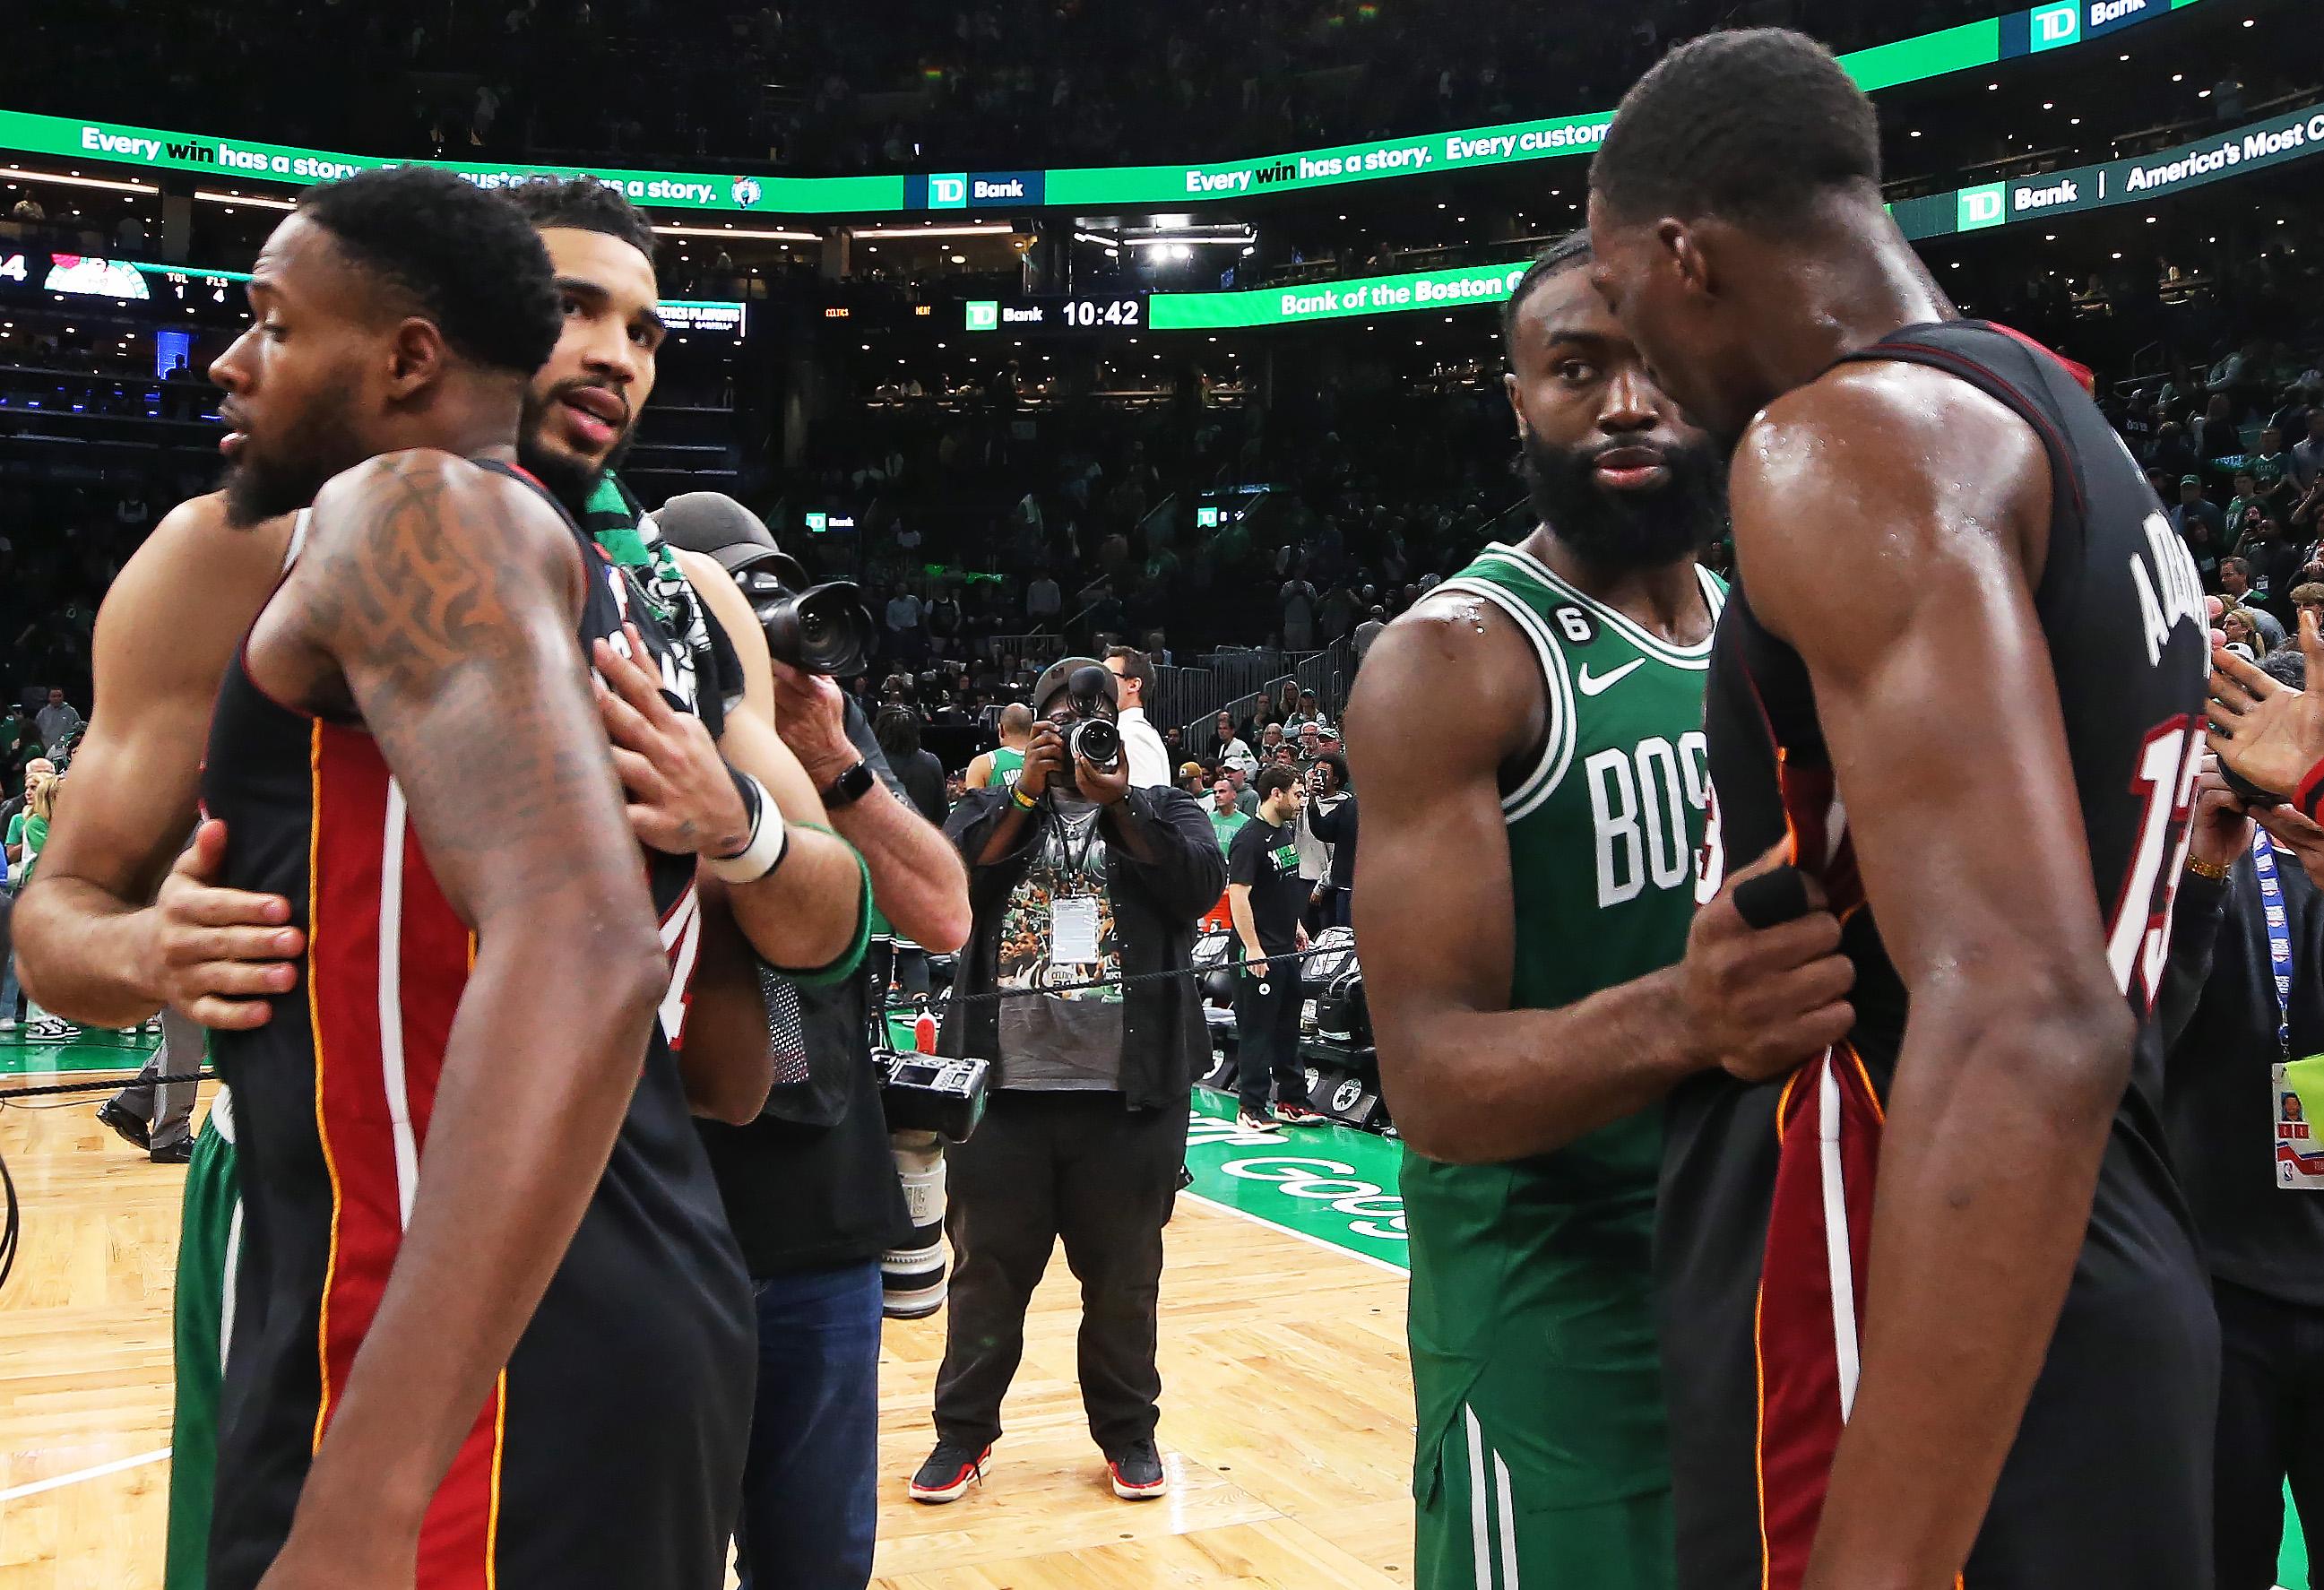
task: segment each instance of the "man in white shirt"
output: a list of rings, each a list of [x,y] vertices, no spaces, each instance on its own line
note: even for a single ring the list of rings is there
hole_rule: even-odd
[[[1061,593],[1056,582],[1045,569],[1027,587],[1026,608],[1028,618],[1037,623],[1057,616],[1061,607]]]
[[[1106,668],[1117,677],[1119,699],[1116,722],[1123,741],[1132,789],[1171,784],[1173,772],[1170,757],[1158,732],[1149,723],[1143,707],[1144,692],[1154,684],[1154,669],[1145,654],[1134,649],[1119,645],[1109,648],[1103,659]]]

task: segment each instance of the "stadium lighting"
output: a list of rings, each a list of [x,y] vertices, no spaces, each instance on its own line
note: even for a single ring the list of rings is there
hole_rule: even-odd
[[[729,226],[713,228],[657,224],[651,228],[657,235],[723,238],[741,238],[790,242],[821,242],[821,234],[797,231],[746,229]]]
[[[1006,236],[1015,229],[1008,223],[944,226],[896,226],[857,229],[852,235],[860,238],[900,238]]]
[[[229,206],[244,205],[286,211],[296,210],[297,205],[291,201],[255,196],[249,196],[200,190],[197,190],[194,196],[197,200]]]
[[[159,190],[155,185],[113,180],[88,178],[78,175],[28,170],[12,164],[6,170],[24,180],[150,195],[157,194]]]

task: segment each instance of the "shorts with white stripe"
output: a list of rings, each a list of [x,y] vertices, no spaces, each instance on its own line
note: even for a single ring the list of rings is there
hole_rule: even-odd
[[[1666,1489],[1596,1505],[1567,1506],[1523,1470],[1512,1468],[1472,1410],[1465,1408],[1439,1450],[1440,1474],[1431,1499],[1417,1509],[1414,1584],[1416,1590],[1671,1590],[1674,1581],[1670,1495]]]

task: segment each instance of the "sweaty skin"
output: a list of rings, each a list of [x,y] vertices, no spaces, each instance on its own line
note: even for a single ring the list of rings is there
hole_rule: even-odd
[[[1507,614],[1464,593],[1431,594],[1380,633],[1367,657],[1348,710],[1350,761],[1365,805],[1354,902],[1384,1086],[1406,1141],[1419,1153],[1450,1163],[1493,1164],[1549,1151],[1651,1103],[1690,1073],[1720,1065],[1750,1077],[1782,1070],[1841,1036],[1853,1020],[1836,920],[1820,910],[1760,934],[1747,929],[1726,892],[1697,915],[1684,961],[1557,1010],[1509,1010],[1516,915],[1499,773],[1537,750],[1547,727],[1544,682],[1531,646]],[[1508,393],[1520,425],[1566,448],[1609,441],[1665,448],[1685,439],[1677,409],[1646,379],[1634,352],[1578,267],[1545,281],[1526,299],[1513,338]],[[1701,643],[1711,626],[1692,557],[1611,576],[1583,566],[1545,524],[1523,547],[1586,591],[1677,644]]]
[[[1868,898],[1912,1004],[1886,1105],[1856,1400],[1839,1445],[1805,1580],[1806,1590],[1947,1590],[1970,1551],[2055,1327],[2088,1224],[2099,1163],[2129,1073],[2135,1027],[2111,973],[2050,654],[2031,598],[2045,560],[2052,485],[2046,457],[2030,428],[1995,401],[1936,370],[1902,365],[1829,366],[1902,326],[1954,316],[1871,192],[1833,191],[1778,238],[1715,216],[1628,217],[1591,197],[1596,283],[1671,393],[1720,435],[1740,435],[1729,478],[1736,550],[1757,615],[1805,661]]]
[[[239,1029],[262,1024],[272,1012],[265,997],[291,986],[303,941],[282,899],[211,886],[226,839],[223,825],[209,824],[198,848],[171,868],[197,819],[197,788],[214,704],[230,657],[279,578],[293,525],[288,515],[246,530],[227,529],[221,495],[193,497],[167,514],[112,583],[98,611],[92,650],[97,694],[88,731],[74,762],[74,799],[60,807],[37,874],[18,901],[14,927],[21,976],[27,992],[47,1008],[93,1026],[129,1027],[169,1003],[209,1028]]]
[[[383,456],[336,479],[316,500],[308,550],[254,627],[244,651],[252,682],[279,701],[367,728],[398,783],[444,898],[475,933],[473,964],[450,1032],[404,1239],[335,1416],[318,1445],[290,1532],[267,1585],[338,1584],[345,1561],[408,1585],[421,1519],[444,1471],[550,1280],[592,1196],[626,1111],[669,966],[574,637],[587,576],[574,536],[534,492],[446,452],[414,450]]]

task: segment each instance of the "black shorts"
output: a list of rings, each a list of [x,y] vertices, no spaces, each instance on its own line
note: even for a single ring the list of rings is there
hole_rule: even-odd
[[[1657,1308],[1670,1423],[1680,1590],[1794,1590],[1807,1563],[1842,1421],[1843,1385],[1852,1391],[1855,1344],[1840,1333],[1860,1317],[1881,1114],[1860,1069],[1843,1051],[1829,1086],[1814,1062],[1786,1081],[1749,1087],[1720,1077],[1688,1085],[1673,1100],[1656,1237]],[[2108,1590],[2203,1590],[2211,1584],[2211,1444],[2218,1373],[2217,1321],[2183,1213],[2150,1193],[2154,1168],[2135,1163],[2143,1150],[2118,1130],[2107,1152],[2092,1221],[2052,1343],[1963,1576],[1967,1590],[2053,1590],[2068,1585],[2105,1585]],[[1825,1207],[1845,1211],[1845,1234],[1827,1240]],[[1819,1127],[1836,1108],[1839,1142],[1828,1148]],[[1835,1169],[1841,1184],[1831,1206],[1823,1181]]]

